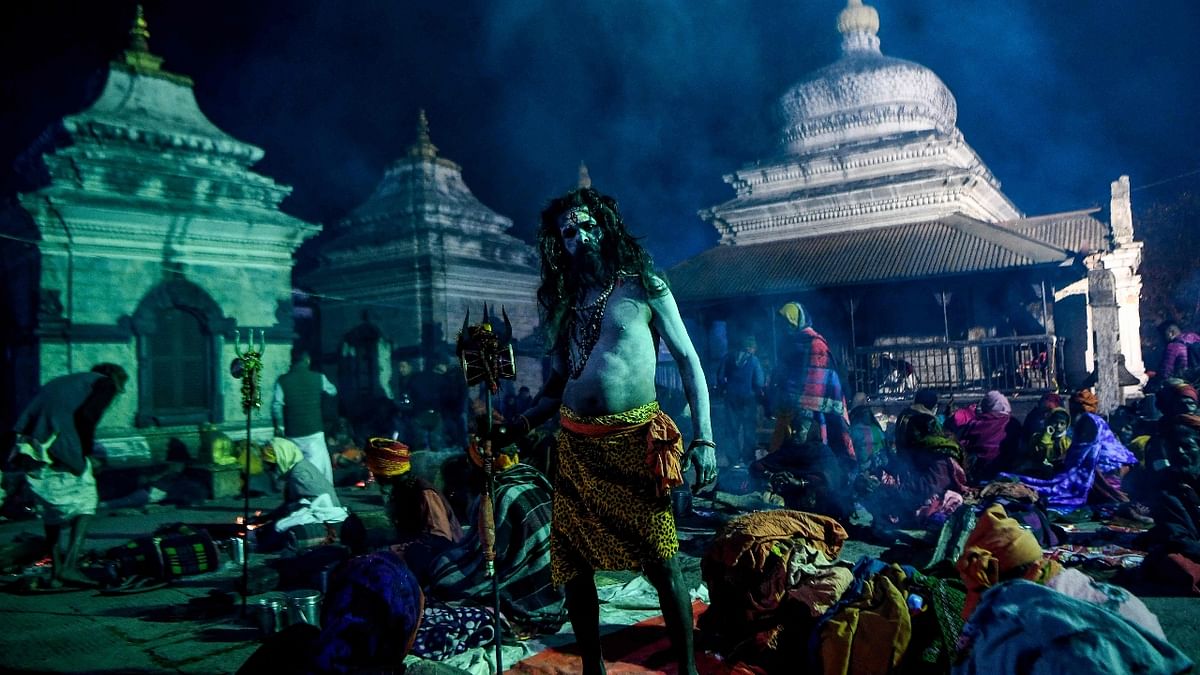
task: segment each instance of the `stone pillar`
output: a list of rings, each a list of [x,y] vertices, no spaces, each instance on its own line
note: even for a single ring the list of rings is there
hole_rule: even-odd
[[[1122,176],[1111,184],[1110,222],[1112,235],[1113,249],[1101,257],[1102,268],[1112,272],[1113,288],[1117,309],[1120,351],[1125,357],[1126,368],[1142,382],[1146,380],[1141,348],[1141,338],[1140,295],[1142,284],[1139,272],[1142,255],[1143,244],[1134,240],[1129,181],[1128,176]]]
[[[1119,385],[1118,356],[1120,352],[1118,306],[1114,292],[1114,274],[1108,269],[1089,270],[1089,301],[1095,353],[1096,394],[1099,399],[1099,414],[1107,415],[1124,402],[1124,395]]]

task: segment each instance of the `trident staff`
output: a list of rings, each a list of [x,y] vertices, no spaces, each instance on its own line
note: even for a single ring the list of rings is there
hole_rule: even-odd
[[[254,349],[254,330],[250,329],[248,339],[247,351],[242,352],[240,330],[235,330],[235,349],[236,357],[230,365],[231,376],[241,379],[242,408],[246,418],[246,457],[243,478],[244,512],[240,534],[242,538],[243,555],[242,560],[242,584],[241,591],[243,616],[246,612],[248,588],[248,564],[250,553],[248,542],[248,525],[250,521],[249,505],[251,466],[251,425],[254,410],[261,407],[261,375],[263,366],[262,357],[265,352],[265,331],[259,330],[259,345],[257,350]]]
[[[496,331],[486,303],[481,324],[469,325],[469,309],[464,319],[463,327],[457,336],[456,349],[467,386],[478,384],[485,403],[485,418],[478,424],[479,442],[486,482],[480,510],[480,538],[485,558],[485,574],[492,578],[494,608],[496,673],[502,673],[501,637],[499,579],[495,572],[495,533],[494,504],[495,494],[494,471],[495,450],[492,444],[493,395],[498,393],[500,379],[516,379],[515,360],[511,343],[512,326],[502,306],[503,325],[501,332]]]

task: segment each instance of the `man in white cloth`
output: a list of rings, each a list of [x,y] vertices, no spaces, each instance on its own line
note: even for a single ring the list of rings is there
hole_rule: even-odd
[[[331,396],[337,395],[337,389],[324,374],[310,370],[311,360],[308,352],[298,351],[294,356],[293,364],[289,372],[279,377],[275,385],[272,406],[272,416],[276,436],[284,436],[299,446],[302,454],[329,482],[333,483],[333,470],[329,452],[326,443],[321,404],[322,393]]]
[[[80,570],[78,564],[90,518],[96,513],[98,494],[91,460],[96,428],[102,416],[117,395],[123,392],[129,376],[122,367],[109,363],[100,363],[89,372],[60,376],[47,382],[25,409],[15,425],[16,445],[13,451],[14,464],[25,470],[26,479],[43,520],[47,542],[51,550],[52,572],[46,588],[59,588],[64,585],[95,586]]]

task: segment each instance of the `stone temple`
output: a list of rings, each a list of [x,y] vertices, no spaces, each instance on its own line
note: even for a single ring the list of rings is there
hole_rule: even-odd
[[[88,109],[63,119],[48,136],[54,143],[38,155],[42,187],[20,195],[19,203],[3,213],[3,296],[0,337],[7,359],[0,385],[0,406],[6,430],[43,381],[106,361],[123,366],[131,381],[106,413],[98,434],[111,462],[161,460],[171,442],[195,446],[199,424],[214,423],[228,430],[245,429],[239,381],[230,376],[229,365],[235,355],[234,332],[264,334],[264,405],[270,405],[270,382],[287,370],[293,337],[292,286],[293,254],[302,242],[321,228],[282,213],[278,205],[292,190],[250,169],[264,151],[231,137],[211,123],[197,105],[190,78],[162,69],[162,59],[148,51],[149,32],[139,10],[130,49],[110,65],[104,90]]]
[[[773,310],[790,299],[811,303],[818,329],[842,345],[853,388],[873,395],[901,394],[919,384],[948,391],[998,388],[1013,392],[1047,389],[1084,380],[1099,361],[1114,367],[1119,354],[1132,374],[1144,378],[1138,328],[1141,244],[1134,241],[1127,177],[1113,182],[1109,224],[1097,220],[1097,208],[1027,217],[1000,189],[1000,183],[956,126],[959,105],[937,74],[919,64],[881,53],[878,12],[856,0],[851,0],[836,22],[842,36],[841,57],[791,86],[779,99],[780,126],[776,152],[724,177],[736,196],[699,213],[720,235],[719,245],[671,269],[670,280],[689,317],[706,328],[707,359],[717,359],[740,335],[752,334],[769,346],[774,338]],[[1111,313],[1090,311],[1088,278],[1103,277],[1101,302]],[[1120,337],[1116,345],[1093,345],[1095,330]]]
[[[300,276],[299,285],[313,293],[320,313],[320,331],[314,353],[322,354],[323,370],[338,381],[343,407],[352,410],[384,396],[393,397],[394,365],[405,360],[417,370],[453,356],[454,341],[469,310],[472,323],[481,320],[484,300],[508,313],[518,345],[518,381],[536,391],[541,385],[541,351],[533,337],[538,321],[535,297],[539,279],[534,248],[507,233],[513,221],[482,204],[464,182],[461,166],[437,153],[424,111],[420,111],[414,144],[388,168],[368,199],[337,222],[313,244],[319,258],[313,270]]]

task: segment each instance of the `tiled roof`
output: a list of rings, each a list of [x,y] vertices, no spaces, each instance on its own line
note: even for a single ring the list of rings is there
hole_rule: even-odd
[[[804,291],[813,289],[938,277],[1043,265],[1069,264],[1075,258],[1074,251],[1038,240],[1021,231],[1021,226],[989,224],[956,214],[939,220],[788,239],[749,245],[722,245],[708,250],[672,268],[668,274],[674,294],[682,302]]]
[[[1029,237],[1078,253],[1089,253],[1102,250],[1107,250],[1110,246],[1108,241],[1109,229],[1107,225],[1092,216],[1099,208],[1032,217],[998,223],[1002,227],[1013,230]]]

